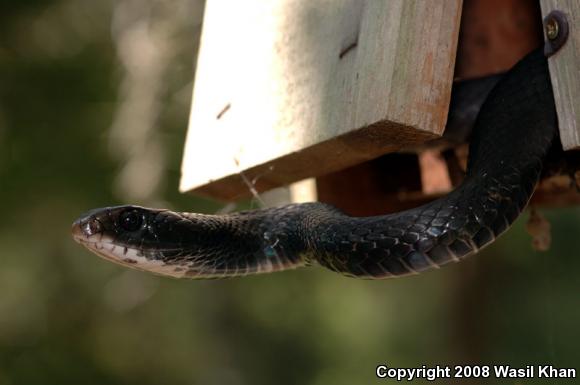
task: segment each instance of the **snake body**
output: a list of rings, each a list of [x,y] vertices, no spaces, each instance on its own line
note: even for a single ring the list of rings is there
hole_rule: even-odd
[[[285,270],[316,262],[329,269],[349,276],[376,279],[414,274],[460,260],[476,252],[493,241],[509,227],[525,207],[539,178],[546,155],[557,133],[557,121],[546,59],[540,50],[536,50],[517,63],[497,84],[486,99],[477,118],[471,140],[467,174],[464,182],[448,195],[420,207],[392,214],[369,217],[352,217],[325,203],[307,203],[221,215],[209,215],[177,212],[133,206],[121,206],[93,210],[80,218],[72,225],[75,239],[103,257],[131,267],[177,277],[204,278],[228,277]]]

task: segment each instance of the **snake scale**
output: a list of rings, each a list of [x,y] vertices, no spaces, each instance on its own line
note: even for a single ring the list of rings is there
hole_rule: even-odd
[[[525,207],[540,176],[544,160],[557,132],[557,120],[546,59],[540,50],[535,50],[518,63],[498,82],[485,101],[476,120],[471,140],[466,178],[461,185],[444,197],[413,209],[387,215],[367,217],[352,217],[325,203],[307,203],[221,215],[208,215],[129,206],[96,209],[85,214],[73,224],[73,235],[76,240],[100,256],[124,265],[168,276],[194,278],[221,278],[279,271],[317,263],[329,269],[352,277],[376,279],[414,274],[462,260],[492,242],[509,227]]]

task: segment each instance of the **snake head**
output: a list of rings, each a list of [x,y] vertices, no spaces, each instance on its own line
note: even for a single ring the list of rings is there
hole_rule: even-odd
[[[119,206],[96,209],[87,212],[74,222],[72,226],[73,239],[94,253],[110,261],[126,266],[159,274],[180,277],[184,275],[188,269],[175,263],[170,263],[169,258],[182,248],[183,225],[184,219],[179,214],[166,210],[150,209],[137,206]],[[195,237],[195,232],[187,231],[189,237]]]
[[[212,215],[174,212],[167,210],[152,209],[136,206],[118,206],[92,210],[83,215],[72,224],[72,234],[74,239],[94,253],[107,260],[129,267],[171,277],[204,278],[219,278],[271,272],[303,266],[306,262],[296,250],[296,242],[290,243],[285,242],[292,232],[286,231],[288,225],[281,221],[265,226],[261,216],[251,212],[223,215]],[[287,211],[283,208],[277,211],[273,209],[265,213],[269,214]]]

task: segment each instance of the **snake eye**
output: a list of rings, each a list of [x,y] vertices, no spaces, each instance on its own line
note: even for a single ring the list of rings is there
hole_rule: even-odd
[[[127,231],[132,232],[137,230],[141,227],[143,220],[142,215],[138,211],[134,210],[129,210],[131,211],[126,211],[121,214],[119,220],[119,224],[121,228]]]

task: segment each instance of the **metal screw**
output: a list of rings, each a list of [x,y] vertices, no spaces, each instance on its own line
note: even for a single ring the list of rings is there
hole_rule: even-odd
[[[545,24],[545,29],[547,38],[550,40],[554,40],[558,37],[559,33],[559,24],[555,17],[549,17]]]
[[[564,12],[557,10],[552,10],[544,19],[544,28],[547,40],[544,45],[544,53],[546,57],[550,57],[560,50],[567,40],[569,33],[569,26],[566,15]]]

